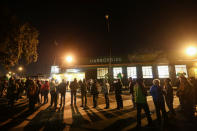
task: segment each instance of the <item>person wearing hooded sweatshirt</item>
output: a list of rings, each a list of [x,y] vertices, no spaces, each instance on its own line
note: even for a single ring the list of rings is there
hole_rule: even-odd
[[[150,90],[150,94],[152,95],[154,104],[155,106],[157,119],[160,123],[161,119],[161,115],[160,111],[162,111],[162,116],[164,119],[165,121],[167,117],[165,106],[165,103],[163,93],[162,87],[160,85],[160,80],[158,79],[154,79],[153,81],[153,85]]]
[[[137,111],[137,127],[141,127],[141,110],[144,109],[148,122],[148,125],[151,125],[152,121],[152,119],[150,115],[150,112],[149,107],[147,103],[147,97],[146,99],[147,93],[145,89],[145,86],[143,80],[144,79],[138,78],[136,82],[137,82],[134,87],[133,90],[134,102],[136,103]]]

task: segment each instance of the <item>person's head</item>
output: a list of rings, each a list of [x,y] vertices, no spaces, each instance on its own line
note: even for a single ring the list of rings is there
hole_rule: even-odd
[[[164,81],[165,84],[171,84],[171,79],[170,78],[166,78]]]
[[[153,85],[158,86],[160,86],[160,80],[158,79],[154,79],[153,81]]]
[[[140,85],[144,85],[144,80],[141,78],[137,78],[136,81],[137,84]]]
[[[117,79],[117,82],[120,83],[121,82],[120,79]]]
[[[183,75],[180,75],[179,78],[180,82],[185,82],[183,83],[187,82],[187,78]]]
[[[65,79],[62,79],[62,83],[65,83],[66,82]]]
[[[74,82],[77,82],[77,80],[78,79],[74,78]]]
[[[132,77],[129,77],[129,81],[131,82],[132,81]]]
[[[185,78],[184,74],[179,74],[178,78],[179,78],[180,81],[184,79],[185,79]]]

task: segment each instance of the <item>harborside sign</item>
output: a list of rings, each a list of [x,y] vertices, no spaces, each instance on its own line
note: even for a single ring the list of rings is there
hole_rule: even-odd
[[[108,58],[102,58],[90,59],[89,63],[90,62],[92,64],[99,64],[106,63],[110,63],[111,60],[111,63],[118,63],[122,62],[122,58],[118,57],[114,57],[112,58],[106,57]]]

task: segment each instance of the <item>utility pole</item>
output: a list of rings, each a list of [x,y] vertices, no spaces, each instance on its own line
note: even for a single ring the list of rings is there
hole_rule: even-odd
[[[110,46],[109,53],[109,79],[111,80],[112,76],[111,67],[112,60],[111,56],[112,58],[111,53],[111,48]],[[108,37],[109,36],[110,28],[110,15],[107,13],[105,16],[107,28]]]

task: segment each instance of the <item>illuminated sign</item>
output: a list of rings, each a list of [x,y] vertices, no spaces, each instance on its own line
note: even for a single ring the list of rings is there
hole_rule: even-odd
[[[81,71],[77,69],[67,69],[66,72],[70,72],[75,73]]]
[[[51,74],[54,74],[59,73],[60,70],[58,66],[51,66]]]
[[[100,58],[94,59],[90,59],[90,63],[109,63],[110,61],[113,62],[122,62],[122,59],[118,57],[116,58]]]

